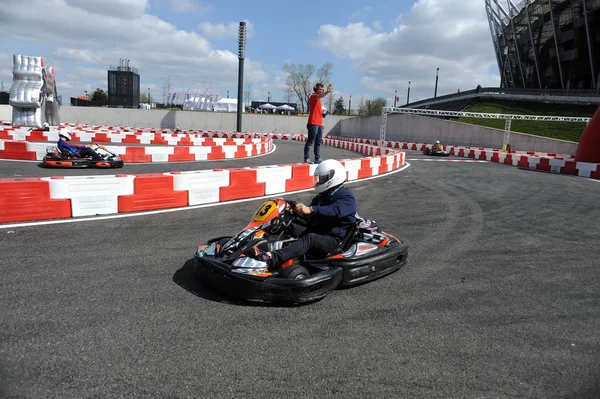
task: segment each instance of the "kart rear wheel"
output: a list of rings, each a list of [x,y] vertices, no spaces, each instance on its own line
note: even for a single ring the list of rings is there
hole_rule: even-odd
[[[304,267],[300,265],[293,265],[282,269],[279,275],[280,277],[292,280],[300,280],[308,278],[310,275],[309,271]]]

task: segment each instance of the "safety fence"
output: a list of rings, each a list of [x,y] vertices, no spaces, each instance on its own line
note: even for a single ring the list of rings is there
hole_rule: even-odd
[[[120,174],[105,176],[60,176],[41,178],[14,178],[0,179],[0,219],[1,223],[65,218],[155,210],[231,201],[292,192],[312,188],[315,168],[319,165],[302,163],[265,166],[142,174]],[[340,160],[346,167],[349,181],[367,178],[391,172],[404,166],[405,154],[393,148],[382,149],[375,146],[330,139],[324,139],[323,144],[343,148],[362,153],[368,157]],[[288,136],[270,134],[270,138],[305,141],[306,137],[302,135]]]
[[[513,151],[509,153],[496,149],[478,147],[460,146],[442,146],[446,151],[455,156],[487,161],[548,172],[566,174],[596,179],[600,179],[600,164],[582,162],[578,162],[570,155],[557,154],[540,152],[531,152]],[[431,144],[405,142],[385,141],[383,148],[389,148],[422,151]],[[379,146],[379,141],[369,139],[346,137],[332,137],[331,139],[339,140],[347,143],[372,145]]]

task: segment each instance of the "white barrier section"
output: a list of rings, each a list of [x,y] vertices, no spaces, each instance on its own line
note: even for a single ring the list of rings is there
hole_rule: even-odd
[[[143,133],[139,135],[136,135],[136,138],[138,138],[140,142],[140,144],[151,144],[151,140],[155,139],[154,138],[154,134]]]
[[[348,177],[348,181],[355,180],[359,179],[358,178],[358,172],[361,168],[361,160],[359,159],[344,159],[343,162],[345,166],[347,173]]]
[[[174,146],[177,145],[180,139],[179,137],[173,137],[167,134],[163,134],[162,136],[165,141],[167,141],[168,145]]]
[[[222,148],[222,150],[225,155],[225,157],[226,159],[235,158],[235,154],[237,151],[237,146],[229,145],[224,145]]]
[[[211,153],[211,147],[205,146],[200,146],[196,147],[189,147],[189,150],[190,154],[194,154],[195,156],[195,160],[197,161],[204,160],[208,160],[208,154]]]
[[[50,190],[50,198],[55,199],[71,199],[72,217],[118,213],[118,197],[125,195],[134,195],[134,182],[135,176],[131,175],[112,175],[110,176],[83,176],[49,177],[40,179],[49,182]]]
[[[35,142],[27,142],[26,146],[27,150],[28,151],[35,152],[36,154],[36,160],[42,160],[46,154],[47,147],[56,146],[56,144],[41,142],[43,143]]]
[[[252,151],[254,147],[254,144],[243,144],[244,148],[244,149],[246,153],[245,155],[248,157],[252,156]]]
[[[24,130],[20,129],[21,130],[14,130],[10,133],[12,136],[14,141],[25,141],[30,132],[28,130]]]
[[[174,191],[188,191],[188,201],[189,205],[193,205],[220,202],[220,187],[225,187],[230,185],[230,172],[227,170],[202,170],[200,171],[188,171],[164,173],[166,175],[173,176],[174,186]]]
[[[387,155],[385,156],[386,160],[387,172],[389,172],[393,170],[395,159],[394,155]]]
[[[174,154],[174,147],[166,147],[146,147],[145,150],[146,154],[152,156],[152,162],[169,162],[169,155]]]
[[[561,169],[561,168],[565,166],[566,160],[562,159],[550,159],[549,162],[551,168],[551,172],[558,173],[560,173]]]
[[[592,172],[594,172],[597,170],[598,164],[594,163],[578,162],[576,163],[576,167],[578,170],[578,176],[585,177],[590,177]]]
[[[269,195],[277,193],[282,193],[286,191],[286,180],[291,179],[292,177],[292,169],[291,165],[284,165],[280,166],[273,165],[269,166],[252,167],[257,170],[257,183],[265,183],[265,195]]]
[[[536,169],[537,166],[540,162],[540,157],[530,156],[528,158],[528,167],[532,169]]]
[[[375,176],[379,174],[379,168],[381,164],[381,158],[375,157],[369,159],[370,168],[372,169],[372,176]]]
[[[92,142],[95,136],[95,133],[84,132],[75,130],[71,131],[74,133],[75,133],[78,138],[79,138],[80,142],[88,143]]]

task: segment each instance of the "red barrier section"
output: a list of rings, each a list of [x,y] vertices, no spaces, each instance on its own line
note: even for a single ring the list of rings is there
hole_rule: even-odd
[[[578,170],[576,166],[576,161],[566,161],[564,166],[561,168],[560,172],[565,174],[578,175]]]
[[[243,158],[248,156],[245,145],[238,145],[237,148],[236,152],[234,153],[234,157],[237,158]]]
[[[210,160],[225,159],[225,155],[226,155],[223,151],[222,146],[214,146],[212,147],[211,148],[211,152],[207,155],[207,159]]]
[[[56,200],[50,199],[50,190],[49,183],[35,178],[19,178],[15,179],[0,179],[0,223],[18,222],[36,220],[42,220],[62,218],[67,218],[71,217],[71,203],[69,199]]]
[[[528,167],[529,165],[528,159],[530,159],[526,156],[522,155],[519,160],[517,166],[522,167]]]
[[[183,207],[188,205],[188,191],[174,191],[173,186],[173,176],[158,174],[145,174],[136,176],[134,183],[134,195],[120,196],[118,199],[118,212],[133,212],[160,209]]]
[[[491,158],[491,162],[499,162],[499,155],[498,151],[493,151],[493,154]]]
[[[254,169],[229,169],[230,173],[230,185],[226,187],[220,187],[220,202],[245,198],[249,198],[263,196],[265,195],[265,183],[257,183],[257,171]]]
[[[168,145],[168,142],[164,139],[162,135],[158,133],[155,133],[154,135],[154,139],[152,139],[150,143],[153,144],[164,145]]]
[[[111,143],[111,140],[106,133],[96,133],[93,139],[94,142],[109,143]]]
[[[127,134],[122,140],[123,143],[140,144],[140,141],[138,137],[134,134]]]
[[[48,137],[44,135],[45,131],[39,131],[33,130],[29,132],[29,133],[26,137],[26,141],[48,141]]]
[[[188,161],[195,161],[195,155],[190,153],[189,148],[187,147],[176,147],[178,146],[174,147],[174,154],[170,154],[169,157],[169,162]]]
[[[138,163],[143,162],[152,162],[152,156],[145,153],[145,147],[126,147],[126,153],[120,156],[124,162],[134,162]]]
[[[549,162],[551,160],[548,158],[540,158],[540,162],[536,165],[536,169],[538,170],[547,171],[551,171],[551,166]]]
[[[580,138],[578,147],[575,156],[575,160],[579,162],[600,163],[600,106],[584,130]]]
[[[193,144],[193,142],[191,141],[189,136],[184,136],[180,138],[178,142],[178,145],[187,146],[192,146]]]
[[[370,159],[362,159],[361,162],[361,167],[358,171],[358,179],[361,179],[372,176],[372,169],[370,166]]]
[[[3,159],[34,160],[36,160],[36,153],[31,151],[27,151],[27,143],[23,141],[18,141],[14,142],[5,142],[4,145],[5,149],[0,151],[0,158]]]
[[[380,158],[381,160],[378,172],[379,174],[383,174],[388,172],[388,168],[387,157],[385,156],[381,156]]]

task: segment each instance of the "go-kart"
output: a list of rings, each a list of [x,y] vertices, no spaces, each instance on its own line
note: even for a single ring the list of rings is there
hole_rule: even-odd
[[[50,146],[46,148],[46,154],[42,161],[42,166],[46,167],[65,168],[121,168],[124,164],[123,160],[116,154],[107,149],[103,144],[93,144],[88,147],[90,148],[103,157],[103,160],[95,160],[91,157],[80,157],[69,154],[66,150],[61,151],[57,146]]]
[[[427,147],[422,151],[424,155],[435,156],[449,156],[450,154],[449,152],[442,150],[444,149],[438,148],[434,149],[429,147]]]
[[[205,283],[220,293],[237,299],[256,300],[271,302],[299,303],[310,302],[323,298],[337,287],[348,287],[373,280],[398,270],[407,263],[408,245],[392,235],[381,231],[375,222],[359,218],[338,246],[323,259],[315,259],[306,254],[303,259],[293,259],[284,263],[281,268],[270,271],[266,263],[255,259],[249,254],[258,251],[271,251],[287,246],[295,240],[294,231],[298,231],[296,224],[301,224],[304,219],[294,213],[283,198],[270,198],[263,203],[248,225],[235,236],[217,237],[198,247],[194,257],[196,275]]]

